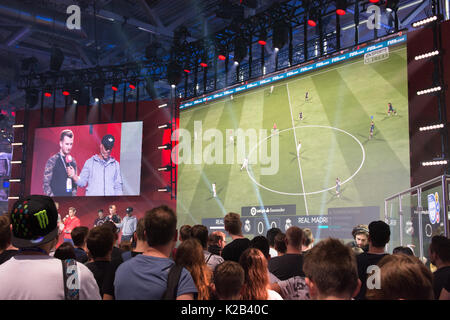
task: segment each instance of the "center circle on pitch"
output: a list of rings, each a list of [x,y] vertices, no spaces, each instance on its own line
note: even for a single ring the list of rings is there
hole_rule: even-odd
[[[341,186],[348,182],[356,176],[361,169],[365,161],[365,150],[362,144],[355,136],[348,132],[344,130],[337,128],[329,126],[317,125],[306,125],[302,126],[298,126],[291,128],[286,129],[273,133],[260,141],[249,151],[248,158],[251,158],[252,154],[258,149],[261,144],[269,139],[276,134],[280,134],[286,132],[297,129],[308,128],[321,128],[333,130],[347,135],[353,139],[361,149],[362,157],[361,163],[357,169],[350,177],[345,180],[341,182]],[[264,189],[275,193],[284,195],[301,196],[311,195],[318,194],[332,190],[337,187],[334,185],[325,189],[308,192],[296,193],[286,192],[275,190],[263,185],[257,181],[247,167],[246,171],[249,177],[255,184]]]

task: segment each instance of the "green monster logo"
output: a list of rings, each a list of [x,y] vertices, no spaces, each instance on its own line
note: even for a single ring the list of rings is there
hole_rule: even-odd
[[[37,213],[34,214],[37,218],[39,222],[40,228],[44,230],[49,223],[47,214],[46,210],[42,210]]]

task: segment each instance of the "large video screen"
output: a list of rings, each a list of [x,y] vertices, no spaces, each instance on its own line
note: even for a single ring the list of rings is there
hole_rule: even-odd
[[[127,122],[123,123],[115,123],[44,128],[39,128],[35,130],[31,187],[31,194],[41,194],[55,197],[84,196],[136,196],[140,194],[142,146],[142,132],[143,126],[142,122]]]
[[[311,228],[317,238],[335,236],[344,239],[351,239],[351,228],[357,224],[381,219],[384,208],[384,198],[409,188],[410,179],[407,81],[407,45],[401,44],[376,54],[363,55],[307,73],[223,98],[214,102],[208,102],[183,110],[180,115],[180,129],[178,181],[177,208],[180,224],[206,224],[211,230],[223,228],[223,216],[230,211],[241,214],[244,234],[265,234],[269,227],[277,227],[284,231],[291,225]]]

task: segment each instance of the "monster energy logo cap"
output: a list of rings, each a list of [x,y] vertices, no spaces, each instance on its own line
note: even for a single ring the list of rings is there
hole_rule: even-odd
[[[12,245],[18,248],[31,247],[42,245],[56,238],[58,234],[57,222],[58,218],[58,213],[53,200],[49,196],[36,195],[32,195],[19,199],[14,205],[11,212],[11,219],[13,235],[12,236]]]

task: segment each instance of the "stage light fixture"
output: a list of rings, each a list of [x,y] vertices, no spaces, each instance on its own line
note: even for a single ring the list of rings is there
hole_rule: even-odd
[[[52,97],[52,91],[53,91],[51,87],[50,88],[49,86],[45,88],[44,91],[44,96],[48,98]]]
[[[377,3],[381,0],[370,0],[371,3]]]
[[[415,59],[416,61],[419,60],[428,58],[439,55],[441,53],[437,50],[434,51],[420,55],[416,56]]]
[[[313,8],[309,10],[308,18],[307,23],[307,24],[312,27],[316,27],[319,20],[319,17],[320,13],[319,13],[317,8]]]
[[[190,73],[191,71],[188,69],[187,69],[182,70],[186,73]]]
[[[170,62],[169,63],[167,67],[167,78],[169,85],[177,85],[181,82],[183,73],[182,68],[177,61],[174,60]]]
[[[172,144],[170,143],[168,143],[164,145],[158,147],[158,149],[162,150],[166,149],[164,150],[168,150],[172,149]]]
[[[68,90],[64,89],[63,88],[62,93],[64,96],[69,96],[70,94],[70,92]]]
[[[419,130],[420,131],[428,131],[433,130],[440,129],[444,128],[444,124],[440,123],[442,124],[429,125],[429,126],[420,127]]]
[[[92,88],[92,95],[97,103],[98,102],[104,97],[104,84],[102,81],[98,81],[97,84],[96,82]]]
[[[158,108],[162,108],[167,107],[167,103],[165,104],[159,105]]]
[[[346,14],[346,10],[348,5],[347,0],[336,0],[336,14],[342,16]]]
[[[440,19],[439,18],[438,16],[433,16],[431,17],[426,18],[422,20],[420,20],[418,21],[413,23],[412,26],[415,28],[431,23],[436,22]]]
[[[39,98],[39,93],[37,89],[27,89],[25,93],[26,93],[25,99],[26,101],[26,103],[29,108],[33,108],[38,102]]]
[[[171,123],[165,123],[167,124],[160,125],[159,124],[158,129],[167,129],[171,127]]]
[[[163,188],[158,188],[158,192],[171,192],[171,188],[172,187],[168,186]]]
[[[173,169],[175,167],[170,166],[172,165],[168,165],[163,167],[158,168],[158,171],[169,171]]]
[[[111,87],[112,90],[116,92],[117,92],[119,87],[118,83],[113,83]]]
[[[443,165],[447,165],[448,161],[444,159],[445,160],[437,160],[422,162],[422,166],[432,166]]]
[[[240,35],[238,36],[236,36],[234,40],[234,61],[240,63],[244,60],[243,59],[247,56],[247,45],[244,37]]]
[[[129,84],[129,88],[133,90],[135,90],[137,85],[136,81],[132,80],[131,80]]]
[[[219,54],[218,57],[218,59],[222,61],[226,60],[226,56],[221,54]]]
[[[419,91],[417,91],[417,95],[420,95],[427,94],[440,91],[442,89],[441,86],[436,86],[438,87],[434,87],[427,89]]]
[[[273,27],[272,44],[274,48],[282,49],[288,42],[289,38],[289,25],[286,21],[282,20],[281,20],[277,22],[276,22]]]
[[[398,8],[399,0],[387,0],[386,3],[386,11],[389,12],[396,11]]]

